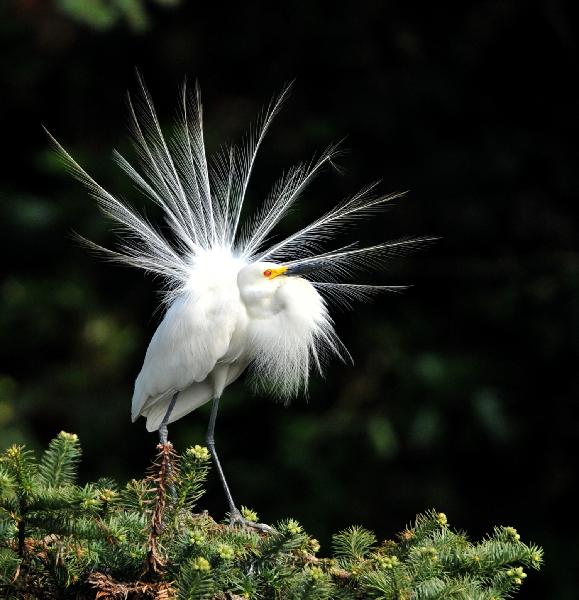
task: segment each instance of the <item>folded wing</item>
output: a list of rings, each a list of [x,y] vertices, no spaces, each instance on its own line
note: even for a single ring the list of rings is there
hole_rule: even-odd
[[[237,288],[229,287],[216,290],[209,289],[201,293],[186,293],[176,298],[168,310],[150,342],[141,371],[136,379],[131,412],[133,422],[140,416],[147,416],[147,430],[157,429],[174,394],[180,392],[172,421],[210,400],[213,396],[214,390],[210,375],[217,363],[227,355],[238,318],[239,302]]]

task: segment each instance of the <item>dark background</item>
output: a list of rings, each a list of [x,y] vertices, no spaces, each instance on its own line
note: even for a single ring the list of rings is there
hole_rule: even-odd
[[[356,361],[354,368],[332,363],[324,380],[314,377],[308,397],[288,408],[253,395],[241,381],[227,391],[218,423],[217,442],[236,499],[256,509],[266,523],[292,515],[327,546],[331,532],[357,522],[376,530],[380,538],[389,536],[430,506],[446,512],[452,524],[479,536],[496,524],[512,525],[547,551],[545,569],[522,586],[521,598],[576,598],[578,535],[574,526],[578,414],[579,257],[577,239],[577,38],[570,1],[519,2],[508,0],[458,4],[391,2],[307,2],[268,7],[189,2],[21,0],[0,5],[1,252],[7,274],[1,283],[0,446],[22,441],[38,449],[62,429],[79,433],[85,454],[81,477],[140,477],[157,440],[128,419],[132,385],[159,317],[155,282],[136,271],[97,260],[71,238],[72,229],[103,245],[115,245],[110,226],[80,185],[62,171],[40,126],[44,123],[104,186],[138,203],[130,184],[110,160],[112,146],[128,152],[125,90],[135,87],[135,66],[143,72],[165,126],[170,127],[183,77],[199,78],[203,91],[209,149],[239,138],[261,108],[286,81],[297,78],[292,95],[263,146],[250,197],[257,203],[284,167],[345,136],[349,152],[339,160],[344,174],[324,173],[281,231],[304,224],[368,182],[380,177],[382,192],[410,189],[408,196],[358,228],[354,237],[368,243],[406,235],[438,235],[442,241],[359,281],[414,285],[403,294],[390,294],[336,316],[338,330]],[[170,428],[178,449],[203,441],[208,413],[204,408]],[[226,507],[214,476],[202,505],[220,519]]]

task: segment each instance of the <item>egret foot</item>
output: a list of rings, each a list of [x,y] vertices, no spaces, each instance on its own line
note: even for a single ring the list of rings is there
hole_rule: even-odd
[[[161,426],[158,431],[159,437],[159,442],[162,446],[168,443],[168,429],[167,425],[161,425]]]
[[[238,526],[250,529],[254,529],[262,533],[274,533],[276,529],[266,524],[253,522],[243,517],[241,513],[238,509],[234,509],[229,513],[230,525],[231,527]]]

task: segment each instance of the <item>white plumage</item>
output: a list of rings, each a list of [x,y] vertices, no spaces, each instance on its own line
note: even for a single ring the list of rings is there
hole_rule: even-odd
[[[168,141],[164,136],[148,93],[141,81],[141,92],[136,105],[129,99],[135,147],[141,167],[137,169],[115,151],[115,160],[147,198],[161,207],[169,231],[162,230],[97,184],[54,139],[68,167],[88,188],[106,214],[122,226],[120,246],[116,252],[91,244],[111,257],[162,277],[167,310],[149,345],[142,369],[136,380],[132,405],[132,420],[144,415],[149,432],[159,429],[162,423],[177,420],[223,392],[249,366],[256,384],[287,400],[306,387],[312,364],[320,371],[327,355],[348,356],[335,333],[325,300],[347,304],[353,299],[365,299],[376,291],[400,288],[340,283],[356,269],[379,265],[385,258],[412,248],[425,239],[405,239],[364,248],[353,245],[320,254],[319,246],[352,219],[369,215],[400,194],[384,196],[373,194],[374,186],[367,187],[289,237],[270,243],[271,232],[298,200],[316,174],[335,157],[337,150],[334,145],[311,161],[292,167],[281,176],[255,215],[243,220],[242,210],[258,149],[272,120],[287,94],[287,88],[271,103],[241,149],[233,146],[208,161],[205,151],[199,90],[190,96],[183,88],[176,132]],[[166,414],[178,391],[171,413]]]

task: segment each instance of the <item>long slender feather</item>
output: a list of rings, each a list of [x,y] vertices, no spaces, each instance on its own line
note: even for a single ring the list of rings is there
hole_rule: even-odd
[[[301,164],[292,168],[275,183],[272,190],[250,226],[250,231],[247,237],[247,241],[244,245],[243,255],[249,258],[253,256],[264,242],[268,235],[287,213],[321,169],[338,154],[338,144],[329,147],[322,153],[317,160],[313,160],[308,164]]]
[[[146,127],[142,127],[129,96],[129,105],[131,109],[134,130],[136,137],[136,141],[142,150],[142,156],[149,158],[148,162],[144,161],[146,166],[157,176],[156,180],[167,193],[166,202],[171,202],[171,211],[178,215],[181,222],[186,228],[187,221],[186,217],[188,203],[182,183],[174,163],[173,157],[166,142],[150,96],[140,75],[137,74],[140,87],[139,105],[140,109],[140,117]],[[194,223],[188,223],[190,230]]]
[[[368,285],[344,283],[326,282],[313,281],[312,283],[317,290],[328,300],[334,305],[338,306],[345,310],[350,310],[354,308],[354,302],[365,302],[371,300],[376,294],[387,292],[400,292],[408,288],[408,286],[396,286]]]
[[[173,278],[177,281],[184,282],[187,266],[180,256],[176,251],[159,232],[135,211],[108,192],[92,178],[84,170],[49,132],[45,130],[51,141],[57,150],[62,161],[71,173],[75,177],[88,188],[89,192],[97,201],[103,212],[123,227],[128,236],[121,252],[116,253],[117,259],[134,265],[135,258],[141,254],[146,262],[147,256],[151,261],[145,269],[168,278]]]
[[[237,154],[236,193],[233,198],[232,223],[230,229],[230,240],[234,243],[241,216],[247,190],[257,155],[258,151],[269,128],[275,116],[278,112],[289,93],[292,83],[290,83],[285,86],[280,94],[272,101],[262,117],[259,121],[253,133],[250,133],[249,139],[245,150]],[[243,245],[239,248],[243,251]]]
[[[382,208],[385,204],[404,195],[405,191],[377,197],[369,195],[377,186],[377,182],[365,187],[359,192],[310,224],[276,244],[260,255],[256,260],[287,260],[299,255],[299,248],[310,240],[331,239],[336,231],[356,218],[370,215],[374,210]]]
[[[185,228],[186,224],[183,221],[180,214],[176,214],[172,207],[168,205],[165,201],[140,174],[116,149],[113,153],[114,159],[121,168],[135,183],[138,188],[151,200],[163,209],[165,216],[167,222],[178,238],[184,250],[194,251],[197,240],[194,228]]]
[[[203,114],[201,100],[201,93],[198,83],[196,83],[194,99],[190,99],[189,114],[194,117],[189,121],[185,120],[187,131],[191,126],[193,130],[192,146],[194,154],[193,155],[198,163],[198,167],[200,174],[202,197],[207,204],[209,209],[211,240],[214,245],[216,241],[216,228],[213,201],[211,193],[210,180],[205,150],[204,134],[203,129]]]
[[[351,277],[355,274],[368,272],[383,267],[391,258],[405,256],[437,240],[435,237],[419,237],[415,238],[404,238],[374,245],[374,246],[337,251],[333,251],[293,261],[288,264],[303,264],[314,263],[321,260],[320,266],[316,268],[315,277],[321,281],[336,282]]]

